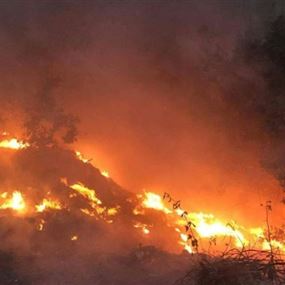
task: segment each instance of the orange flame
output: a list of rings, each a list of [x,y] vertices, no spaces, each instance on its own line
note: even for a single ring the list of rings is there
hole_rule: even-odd
[[[7,139],[0,141],[0,148],[4,148],[16,150],[27,148],[30,145],[27,143],[25,143],[16,139],[17,138],[13,138],[11,139]]]
[[[187,213],[179,207],[179,208],[171,210],[165,206],[161,197],[157,194],[150,192],[146,192],[144,195],[144,199],[142,202],[142,207],[154,209],[164,212],[166,214],[176,214],[176,224],[182,227],[187,227],[188,220],[193,227],[193,231],[197,234],[197,238],[202,239],[209,239],[219,237],[230,237],[234,241],[237,248],[248,246],[252,244],[256,247],[260,248],[264,250],[269,250],[271,247],[285,251],[285,245],[283,242],[275,240],[268,241],[262,228],[251,228],[247,229],[238,225],[233,222],[227,223],[216,218],[213,214],[197,213]],[[185,250],[191,253],[193,252],[192,246],[188,243],[189,236],[178,228],[174,229],[179,233],[180,239],[179,244],[183,245]]]
[[[17,191],[15,191],[12,193],[12,197],[10,199],[6,199],[0,206],[0,209],[12,209],[19,212],[23,211],[25,209],[26,205],[22,195],[21,192]],[[9,195],[6,192],[1,195],[1,198],[5,198]]]
[[[143,234],[147,235],[150,234],[150,230],[148,225],[138,222],[134,224],[135,229],[136,228],[140,228],[142,230]]]
[[[42,212],[46,210],[47,209],[53,209],[57,210],[61,209],[61,206],[59,202],[54,200],[48,199],[44,198],[46,199],[43,199],[42,203],[38,205],[35,206],[37,212]]]

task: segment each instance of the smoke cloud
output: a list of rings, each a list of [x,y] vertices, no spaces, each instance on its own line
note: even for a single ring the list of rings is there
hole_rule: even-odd
[[[284,182],[284,131],[283,99],[284,84],[280,76],[284,70],[284,64],[274,57],[277,53],[266,44],[274,42],[275,37],[268,23],[277,18],[281,5],[277,0],[275,7],[268,6],[267,1],[180,1],[25,1],[15,1],[0,3],[0,43],[1,65],[0,100],[1,104],[0,127],[22,135],[34,145],[67,144],[73,143],[76,148],[90,156],[98,167],[109,170],[113,179],[131,191],[137,192],[144,188],[162,192],[167,191],[181,199],[186,207],[194,211],[206,211],[230,218],[258,224],[263,220],[263,209],[258,205],[268,199],[275,201],[280,219],[284,217],[283,205],[279,204],[282,198]],[[28,156],[19,158],[19,168],[12,174],[19,177],[28,164],[36,174],[25,174],[23,178],[38,184],[40,179],[52,179],[55,169],[49,171],[50,177]],[[1,182],[8,183],[5,175],[0,174]],[[268,9],[272,9],[270,15],[266,17]],[[75,176],[74,169],[68,168]]]
[[[3,106],[2,125],[25,133],[30,140],[48,143],[54,137],[69,143],[78,138],[76,147],[87,153],[102,168],[107,168],[115,180],[133,191],[148,188],[171,192],[183,199],[188,207],[223,212],[236,207],[239,217],[246,208],[255,213],[260,202],[270,198],[278,201],[282,198],[279,186],[274,177],[263,168],[265,149],[271,138],[268,128],[264,127],[262,112],[258,113],[257,107],[267,108],[267,84],[255,64],[250,65],[244,58],[243,42],[264,36],[269,22],[277,12],[272,9],[272,18],[265,17],[266,3],[215,1],[165,2],[135,1],[122,3],[97,1],[42,1],[38,4],[33,1],[1,3],[1,51],[3,62],[0,71],[3,79],[0,86]],[[212,201],[223,201],[221,208],[214,205]],[[244,198],[249,192],[251,198],[247,203]],[[80,120],[79,135],[76,125]],[[253,16],[253,9],[258,15]]]

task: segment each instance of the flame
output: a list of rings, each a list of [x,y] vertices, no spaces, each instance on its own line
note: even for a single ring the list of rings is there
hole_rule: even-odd
[[[12,197],[10,199],[6,199],[6,201],[0,205],[0,209],[12,209],[19,212],[23,211],[25,209],[26,205],[22,195],[21,192],[17,191],[15,191],[12,193]],[[6,192],[1,195],[1,198],[5,198],[9,195]]]
[[[107,209],[107,215],[110,216],[116,216],[114,215],[118,214],[118,210],[121,208],[118,206],[116,207],[115,207]]]
[[[0,141],[0,148],[4,148],[16,150],[27,148],[30,145],[27,143],[22,142],[24,141],[20,141],[15,138],[11,138],[13,139],[7,139]]]
[[[157,194],[150,192],[146,192],[145,194],[145,198],[143,201],[142,206],[146,208],[149,208],[165,212],[167,214],[171,213],[172,211],[168,209],[168,208],[164,206],[161,196]]]
[[[182,245],[185,248],[183,249],[189,253],[193,253],[193,249],[192,248],[188,243],[188,241],[189,239],[187,234],[180,232],[182,231],[178,228],[175,228],[175,231],[179,233],[180,241],[179,239],[178,244]]]
[[[79,151],[75,151],[75,154],[78,159],[85,163],[90,163],[92,159],[86,159],[84,155]],[[103,170],[99,172],[102,173],[100,174],[106,177],[106,178],[110,178],[110,175],[108,171],[107,170]]]
[[[150,234],[150,230],[148,225],[138,222],[134,224],[134,228],[140,228],[142,230],[143,234],[147,235]]]
[[[243,234],[235,227],[234,223],[224,223],[221,221],[215,218],[214,215],[210,214],[198,213],[191,213],[188,215],[190,220],[196,225],[195,229],[201,238],[209,238],[217,236],[226,236],[231,237],[235,239],[236,245],[238,247],[242,247],[246,244],[248,243]]]
[[[41,219],[37,227],[38,231],[42,231],[44,229],[45,221],[46,220]]]
[[[135,216],[148,214],[147,209],[152,209],[163,212],[167,217],[168,225],[178,233],[178,242],[187,252],[192,253],[196,251],[191,239],[193,235],[200,241],[204,239],[210,240],[217,237],[228,238],[234,242],[234,246],[238,248],[250,246],[265,250],[278,249],[285,252],[285,242],[278,240],[268,238],[265,230],[261,227],[249,228],[242,227],[234,222],[226,222],[222,219],[216,217],[212,214],[200,212],[196,213],[195,212],[189,213],[183,210],[180,206],[180,201],[176,201],[171,207],[167,207],[164,203],[165,196],[163,198],[158,194],[151,192],[146,192],[142,195],[137,195],[138,199],[141,202],[132,209]],[[69,193],[69,198],[73,198],[81,196],[88,200],[88,204],[80,209],[81,212],[96,219],[102,218],[106,223],[113,224],[113,217],[119,213],[120,206],[114,206],[109,208],[103,205],[102,201],[97,196],[95,190],[90,188],[79,182],[68,186],[67,178],[62,178],[61,182],[75,192]],[[28,208],[24,200],[22,193],[18,191],[15,191],[11,194],[4,192],[0,194],[0,209],[11,209],[15,211],[23,213]],[[19,150],[29,147],[29,144],[16,138],[7,138],[9,135],[6,131],[1,134],[4,138],[0,143],[0,148]],[[44,198],[40,204],[31,206],[31,210],[27,213],[35,212],[40,213],[48,209],[61,210],[63,205],[56,199]],[[149,235],[153,226],[145,223],[137,222],[132,227],[140,229],[144,235]],[[91,159],[86,159],[79,151],[75,151],[76,158],[85,163],[90,163]],[[46,221],[41,219],[36,226],[37,230],[43,231]],[[99,172],[106,178],[110,177],[108,171],[104,170]],[[173,202],[173,200],[169,195],[165,195],[169,202]],[[78,236],[74,235],[70,239],[74,241],[78,240]],[[189,233],[189,222],[190,220],[191,233]]]
[[[181,208],[177,208],[174,212],[167,208],[164,204],[161,196],[152,192],[145,192],[145,198],[142,203],[143,207],[155,209],[163,212],[167,214],[176,213],[179,217],[176,223],[182,226],[186,226],[188,219],[195,225],[195,232],[198,234],[199,238],[210,238],[218,236],[228,237],[232,237],[235,241],[236,247],[242,247],[248,243],[242,232],[235,228],[234,223],[225,223],[215,218],[213,214],[195,213],[186,214],[186,216],[183,216],[184,212]],[[180,239],[179,243],[183,245],[186,250],[192,252],[192,250],[188,244],[189,237],[186,233],[182,233],[179,231],[180,235]]]
[[[115,216],[120,208],[120,206],[118,206],[110,208],[104,207],[102,201],[98,198],[97,198],[95,190],[89,188],[82,184],[82,183],[78,182],[70,186],[69,187],[84,197],[89,200],[89,206],[93,209],[84,208],[80,209],[80,211],[89,216],[94,217],[98,217],[98,215],[108,223],[113,223],[113,220],[111,220],[107,217]],[[61,181],[65,183],[66,182],[67,184],[67,181],[63,179]]]
[[[110,178],[109,172],[105,170],[103,170],[102,172],[101,170],[101,175],[105,176],[106,178]]]
[[[285,252],[285,243],[273,239],[269,242],[263,229],[259,227],[257,228],[245,228],[232,221],[230,222],[224,222],[221,220],[216,218],[213,214],[199,213],[189,213],[180,208],[180,204],[172,210],[166,207],[162,198],[158,194],[151,192],[145,192],[144,196],[138,195],[139,198],[144,198],[141,204],[142,208],[149,208],[164,212],[166,215],[170,215],[172,217],[176,214],[174,218],[176,221],[175,223],[180,227],[187,227],[190,220],[193,232],[190,236],[194,233],[196,234],[198,239],[208,239],[220,237],[224,238],[229,237],[234,241],[237,248],[242,248],[246,246],[254,244],[254,248],[259,248],[265,250],[269,250],[273,248],[281,250]],[[193,253],[192,247],[189,243],[189,236],[186,232],[182,232],[181,229],[176,227],[175,229],[179,234],[179,239],[178,243],[183,246],[186,251]],[[134,215],[143,214],[138,206],[133,211]]]
[[[94,207],[96,207],[96,205],[101,205],[102,203],[102,201],[96,197],[96,192],[92,189],[90,189],[82,184],[83,183],[76,183],[72,185],[71,184],[70,188],[76,191],[80,194],[86,198],[91,202],[91,206]]]
[[[42,212],[46,210],[47,209],[53,209],[58,210],[62,208],[59,202],[54,200],[48,199],[44,198],[41,204],[35,206],[37,212]]]
[[[81,152],[77,151],[75,151],[76,157],[80,160],[85,163],[89,163],[90,161],[90,159],[86,159],[82,154]]]

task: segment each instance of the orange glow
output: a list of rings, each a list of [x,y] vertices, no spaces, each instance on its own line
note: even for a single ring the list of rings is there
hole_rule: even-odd
[[[165,215],[168,227],[178,233],[177,238],[177,243],[184,248],[186,252],[193,253],[198,251],[198,246],[194,243],[198,241],[203,252],[203,242],[211,242],[219,238],[223,241],[223,244],[230,243],[234,248],[252,247],[265,250],[279,249],[285,252],[285,241],[272,239],[269,242],[267,237],[266,230],[261,227],[250,227],[246,228],[232,221],[228,221],[225,217],[215,217],[213,214],[200,212],[187,212],[182,209],[180,205],[180,201],[174,201],[167,192],[162,198],[159,194],[152,192],[144,192],[143,194],[137,195],[137,199],[133,198],[129,198],[128,202],[133,203],[132,214],[144,222],[135,222],[132,226],[140,231],[144,235],[150,235],[155,231],[154,222],[150,222],[148,218],[144,221],[142,216],[150,214],[146,209],[152,209],[160,212]],[[118,215],[121,210],[120,205],[116,205],[109,208],[98,198],[96,191],[80,182],[69,185],[67,178],[60,178],[61,183],[70,188],[68,195],[69,199],[86,198],[82,201],[86,204],[77,210],[82,213],[97,220],[101,219],[107,223],[112,224],[115,220],[114,216]],[[54,210],[69,209],[67,204],[62,205],[60,201],[55,198],[44,198],[38,205],[29,200],[27,205],[22,193],[17,190],[12,193],[6,192],[0,193],[0,209],[10,209],[23,214],[30,214],[41,213],[49,209]],[[7,139],[8,133],[2,133],[5,139],[0,142],[0,148],[4,148],[16,150],[27,148],[29,144],[15,138]],[[74,151],[76,158],[85,163],[90,163],[91,159],[87,159],[78,151]],[[42,219],[37,221],[36,228],[39,231],[43,231],[46,221]],[[106,178],[110,177],[108,171],[104,170],[99,172]],[[79,237],[75,235],[69,239],[76,241]]]

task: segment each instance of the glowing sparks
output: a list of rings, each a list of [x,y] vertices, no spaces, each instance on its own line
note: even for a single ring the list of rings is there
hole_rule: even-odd
[[[12,209],[19,212],[23,211],[25,209],[26,205],[22,195],[19,191],[15,191],[12,193],[12,197],[9,199],[7,199],[0,205],[0,209]],[[2,199],[3,197],[2,195],[4,195],[5,199],[8,195],[5,193],[3,193],[1,196]]]
[[[71,237],[71,241],[77,241],[78,240],[78,236],[76,235],[75,235]]]
[[[42,212],[46,210],[46,209],[50,209],[59,210],[62,208],[59,202],[55,200],[47,199],[43,199],[42,203],[40,204],[35,206],[37,212]]]
[[[0,141],[0,148],[4,148],[16,150],[27,148],[30,145],[27,143],[25,143],[16,139],[17,138],[13,138],[11,139],[7,139]]]

